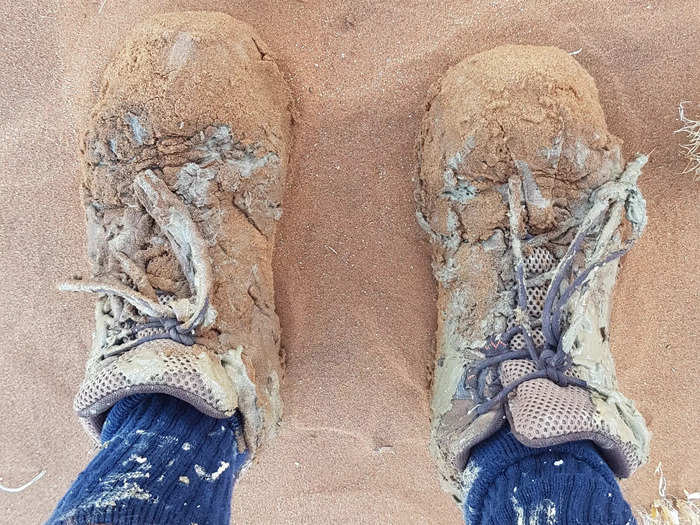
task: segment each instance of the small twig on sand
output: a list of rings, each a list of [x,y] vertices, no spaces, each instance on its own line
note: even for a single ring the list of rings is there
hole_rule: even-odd
[[[583,48],[578,48],[580,49],[567,53],[572,56],[581,53],[582,49]]]
[[[36,476],[26,483],[19,487],[14,488],[3,486],[5,485],[0,484],[0,490],[10,493],[16,493],[20,492],[24,490],[36,482],[43,477],[46,472],[47,471],[43,470],[36,475]]]
[[[696,178],[700,178],[700,120],[694,120],[686,117],[684,105],[689,102],[685,101],[679,104],[679,118],[684,126],[677,130],[673,133],[685,133],[688,137],[688,143],[680,145],[683,151],[688,160],[688,164],[682,173],[686,173],[695,172]]]
[[[327,248],[332,252],[337,255],[339,253],[336,250],[331,247],[327,245],[326,244],[326,248]]]
[[[697,525],[700,521],[700,509],[696,503],[700,496],[697,492],[692,494],[685,491],[685,499],[667,495],[667,484],[660,462],[655,471],[655,475],[659,476],[658,491],[659,497],[650,505],[648,509],[640,510],[638,514],[639,518],[638,522],[642,525]]]

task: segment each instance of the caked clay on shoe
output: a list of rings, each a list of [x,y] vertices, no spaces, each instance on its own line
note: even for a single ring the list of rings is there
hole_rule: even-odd
[[[461,500],[473,476],[464,470],[471,447],[493,434],[507,419],[515,436],[526,446],[539,447],[582,439],[592,439],[618,476],[626,477],[648,458],[649,436],[642,416],[618,390],[608,336],[612,290],[617,272],[617,260],[641,233],[646,221],[645,204],[635,184],[647,157],[639,156],[625,167],[620,152],[621,141],[608,132],[594,81],[572,57],[554,47],[504,46],[470,57],[455,66],[434,86],[427,103],[419,145],[421,167],[416,194],[419,224],[428,232],[433,246],[433,268],[438,287],[437,347],[431,409],[431,449],[448,490]],[[620,227],[625,217],[629,226]]]
[[[253,452],[275,433],[283,407],[278,393],[282,374],[279,324],[274,305],[271,259],[291,141],[290,95],[281,74],[262,42],[249,26],[221,13],[186,12],[158,16],[139,26],[127,37],[105,72],[98,100],[92,112],[82,146],[83,172],[82,194],[87,217],[88,252],[92,276],[63,285],[64,290],[97,292],[95,332],[83,382],[75,400],[75,408],[88,430],[97,438],[107,410],[120,399],[135,393],[162,392],[181,398],[212,417],[225,418],[240,410],[243,418],[245,445]]]

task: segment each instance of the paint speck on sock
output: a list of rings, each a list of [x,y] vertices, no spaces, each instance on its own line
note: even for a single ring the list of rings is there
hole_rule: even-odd
[[[529,514],[529,525],[556,525],[557,519],[556,505],[553,501],[545,498],[542,502],[537,505]]]
[[[189,485],[189,478],[186,476],[180,476],[179,479],[180,482],[186,485]]]
[[[192,450],[191,449],[191,444],[189,442],[185,442],[184,444],[183,442],[182,449],[186,451]]]
[[[86,499],[66,513],[61,516],[61,522],[72,523],[74,516],[78,513],[87,512],[97,510],[101,511],[114,508],[121,506],[126,502],[134,499],[147,501],[155,505],[158,501],[158,496],[154,497],[135,482],[128,481],[126,478],[121,480],[121,484],[114,482],[101,482],[99,489]]]
[[[129,458],[122,462],[122,465],[125,466],[129,463],[131,462],[135,462],[139,464],[139,465],[143,465],[147,460],[147,458],[133,454],[131,454]],[[146,470],[149,466],[145,466]]]
[[[555,467],[556,466],[561,466],[564,462],[564,461],[560,459],[561,460],[558,460],[553,463]]]
[[[524,517],[525,515],[523,508],[515,497],[511,495],[511,502],[513,506],[513,509],[517,517],[517,525],[525,525]]]
[[[204,468],[197,464],[194,465],[194,469],[198,476],[206,481],[213,482],[217,480],[221,475],[225,471],[230,467],[230,463],[224,461],[220,461],[220,466],[216,471],[211,473],[207,473]]]
[[[479,466],[473,462],[469,462],[466,467],[462,474],[462,484],[464,488],[465,492],[468,492],[478,477],[481,470]]]

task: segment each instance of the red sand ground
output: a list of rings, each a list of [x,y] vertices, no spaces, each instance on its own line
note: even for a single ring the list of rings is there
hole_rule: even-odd
[[[435,291],[429,268],[429,249],[413,218],[414,147],[427,88],[442,72],[465,56],[504,43],[547,44],[581,52],[576,57],[596,79],[611,131],[625,140],[624,154],[653,151],[641,185],[648,201],[649,229],[635,250],[624,259],[616,293],[612,337],[622,388],[638,403],[654,434],[651,462],[622,486],[634,506],[650,503],[655,493],[654,467],[661,460],[673,491],[699,488],[697,412],[699,398],[698,333],[698,184],[678,174],[685,166],[678,147],[677,103],[684,99],[700,102],[700,39],[697,3],[676,1],[560,2],[548,8],[543,2],[498,0],[466,2],[345,2],[103,1],[65,3],[21,1],[0,6],[4,53],[0,56],[1,196],[5,204],[0,210],[0,314],[3,428],[0,432],[0,483],[16,487],[44,468],[47,476],[21,494],[0,494],[0,523],[40,524],[92,454],[91,446],[72,415],[71,400],[79,382],[92,328],[90,298],[56,293],[54,284],[69,275],[85,272],[84,223],[78,196],[77,136],[99,83],[99,76],[120,35],[151,13],[194,8],[221,10],[254,25],[274,51],[297,99],[296,141],[276,255],[277,301],[289,363],[283,391],[286,406],[283,433],[238,484],[234,500],[234,520],[241,523],[459,523],[459,514],[448,496],[441,492],[428,452],[428,367],[432,359]]]

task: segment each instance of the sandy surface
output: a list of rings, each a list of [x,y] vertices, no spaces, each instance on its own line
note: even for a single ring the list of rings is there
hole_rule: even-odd
[[[222,10],[253,24],[274,51],[297,100],[296,140],[276,255],[277,303],[289,363],[283,390],[286,407],[283,432],[238,485],[234,499],[234,520],[243,523],[459,523],[458,511],[440,488],[428,452],[428,367],[432,359],[435,301],[427,244],[414,221],[412,194],[417,163],[413,148],[429,83],[462,57],[504,43],[549,44],[581,52],[576,57],[596,79],[610,130],[625,140],[624,153],[653,152],[641,186],[647,198],[650,227],[636,249],[623,260],[613,316],[613,346],[623,389],[638,403],[654,434],[651,462],[623,486],[633,506],[650,502],[656,490],[653,471],[660,460],[673,490],[700,488],[698,413],[698,270],[698,185],[681,172],[676,106],[680,100],[700,100],[700,42],[696,2],[566,2],[551,8],[531,1],[403,2],[400,8],[377,2],[147,2],[106,0],[100,13],[99,2],[66,2],[66,6],[25,1],[0,6],[4,50],[0,57],[1,195],[0,222],[0,311],[3,425],[0,434],[0,483],[16,487],[44,468],[47,476],[21,494],[0,494],[0,523],[40,524],[94,451],[72,415],[71,400],[82,375],[83,360],[91,333],[91,298],[55,293],[54,282],[85,270],[83,217],[78,198],[77,136],[80,123],[92,101],[103,68],[122,33],[151,13],[195,7]]]

